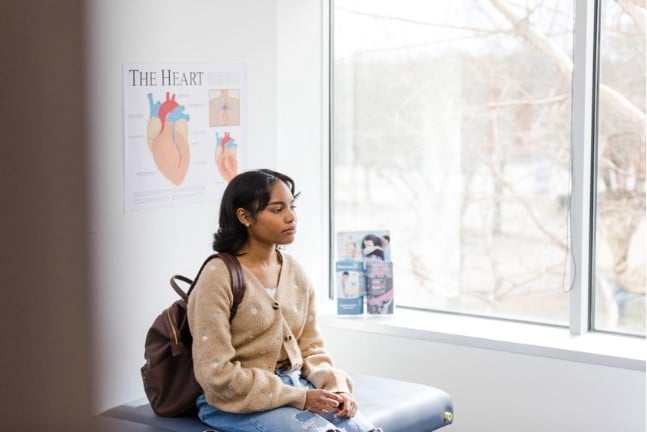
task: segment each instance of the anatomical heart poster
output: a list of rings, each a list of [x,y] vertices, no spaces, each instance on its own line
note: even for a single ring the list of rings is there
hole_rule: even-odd
[[[237,174],[245,170],[247,150],[246,135],[246,72],[244,64],[214,63],[171,63],[155,64],[123,64],[124,108],[124,141],[125,211],[164,207],[172,207],[209,201],[218,202],[227,183]]]

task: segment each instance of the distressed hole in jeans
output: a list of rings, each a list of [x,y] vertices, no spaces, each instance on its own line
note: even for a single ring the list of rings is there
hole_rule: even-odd
[[[305,431],[312,432],[344,432],[340,430],[335,428],[330,429],[330,424],[323,418],[315,414],[308,411],[301,411],[296,413],[292,416],[295,421],[300,424],[301,428]]]

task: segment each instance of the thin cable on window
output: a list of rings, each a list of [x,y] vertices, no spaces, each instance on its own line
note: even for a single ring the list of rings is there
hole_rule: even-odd
[[[573,180],[572,176],[574,155],[573,154],[572,144],[571,146],[571,154],[569,166],[568,181],[568,185],[566,221],[566,234],[568,247],[564,257],[565,257],[564,264],[564,270],[562,274],[562,286],[565,293],[570,293],[574,287],[577,270],[573,252],[572,225],[571,205],[572,197],[572,186]],[[567,287],[565,286],[566,268],[568,263],[570,257],[571,276],[570,281]]]

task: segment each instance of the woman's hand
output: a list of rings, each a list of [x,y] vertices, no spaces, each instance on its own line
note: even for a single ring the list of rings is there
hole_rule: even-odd
[[[337,412],[335,413],[335,417],[354,417],[357,412],[357,404],[350,394],[343,392],[335,394],[343,399],[343,400],[337,408]]]
[[[342,405],[345,400],[342,394],[337,394],[326,390],[318,389],[309,389],[306,393],[305,409],[313,413],[322,415],[339,408],[341,403]]]

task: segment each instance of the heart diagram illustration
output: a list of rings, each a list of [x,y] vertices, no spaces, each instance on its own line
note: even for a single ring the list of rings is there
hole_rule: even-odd
[[[238,146],[234,138],[232,138],[229,132],[224,132],[223,136],[216,132],[215,164],[222,178],[229,182],[237,173],[238,171],[237,148]]]
[[[184,113],[185,107],[179,104],[175,99],[175,94],[171,95],[167,92],[164,102],[155,101],[152,94],[148,93],[150,116],[147,126],[147,143],[156,165],[160,172],[175,185],[179,186],[184,180],[189,169],[190,157],[190,150],[188,142],[189,122],[189,115]]]

